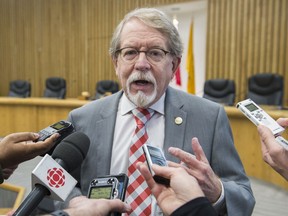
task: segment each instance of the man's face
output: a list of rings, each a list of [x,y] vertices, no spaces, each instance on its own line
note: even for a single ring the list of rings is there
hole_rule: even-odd
[[[117,75],[125,93],[132,102],[139,107],[148,107],[154,103],[162,96],[174,75],[175,72],[181,60],[168,53],[164,57],[160,62],[154,62],[150,59],[142,52],[140,52],[133,62],[129,62],[125,61],[118,55],[117,59],[113,61],[116,72]],[[147,26],[137,19],[133,19],[126,23],[122,31],[120,49],[127,47],[134,48],[139,51],[145,51],[149,50],[152,48],[159,48],[163,50],[169,51],[167,45],[167,39],[159,31]]]

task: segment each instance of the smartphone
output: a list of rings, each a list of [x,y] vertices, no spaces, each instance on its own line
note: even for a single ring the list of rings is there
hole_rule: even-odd
[[[60,121],[55,123],[39,131],[38,133],[40,136],[37,141],[43,141],[50,137],[51,136],[56,133],[59,133],[61,136],[57,139],[61,140],[65,138],[67,136],[73,132],[74,132],[74,127],[71,122],[65,121],[66,120],[62,120]]]
[[[118,197],[118,181],[116,177],[101,177],[99,178],[93,179],[90,184],[89,189],[87,196],[88,198],[93,199],[114,199]]]
[[[152,165],[155,164],[156,164],[160,166],[168,166],[165,156],[161,148],[147,144],[144,144],[142,147],[146,160],[149,170],[153,177],[156,182],[168,186],[170,185],[170,179],[167,179],[161,176],[155,175],[154,170],[153,172]]]
[[[257,126],[261,124],[262,125],[264,125],[270,129],[274,135],[276,137],[282,133],[285,129],[281,126],[271,117],[262,109],[254,102],[250,99],[247,99],[237,103],[236,106],[241,112]]]

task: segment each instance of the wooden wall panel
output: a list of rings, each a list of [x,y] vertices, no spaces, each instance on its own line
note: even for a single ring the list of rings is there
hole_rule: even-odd
[[[60,76],[67,79],[68,88],[67,97],[77,97],[83,91],[88,91],[94,95],[96,81],[103,79],[117,79],[108,52],[111,37],[115,27],[127,12],[137,7],[156,6],[186,1],[182,0],[80,0],[0,0],[0,69],[1,73],[0,96],[7,96],[9,81],[15,79],[26,79],[32,83],[32,96],[38,97],[43,95],[45,78],[52,76]],[[247,79],[250,75],[261,72],[271,72],[283,75],[287,84],[288,56],[288,4],[286,0],[208,0],[206,75],[206,79],[215,78],[227,78],[234,79],[237,85],[237,100],[243,99],[246,93]],[[288,91],[286,86],[285,91],[285,104],[287,105]]]
[[[284,0],[210,0],[208,4],[207,55],[206,56],[206,79],[217,78],[227,78],[235,80],[237,91],[237,101],[245,98],[247,90],[247,81],[249,76],[263,72],[269,72],[279,74],[284,77],[285,88],[284,105],[288,106],[288,51],[288,2]]]
[[[119,22],[127,12],[137,7],[152,6],[158,6],[162,5],[188,1],[186,0],[101,0],[0,0],[0,69],[1,73],[0,92],[0,96],[6,96],[8,92],[10,80],[19,79],[29,80],[32,85],[32,97],[38,97],[43,95],[45,79],[51,76],[59,76],[64,77],[67,81],[68,88],[67,97],[77,97],[83,91],[88,91],[94,95],[96,82],[102,79],[117,79],[108,52],[111,37],[114,29]]]

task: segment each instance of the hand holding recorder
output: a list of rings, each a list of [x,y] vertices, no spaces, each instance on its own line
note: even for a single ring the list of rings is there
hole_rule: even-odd
[[[65,120],[61,120],[43,129],[38,132],[39,136],[40,137],[36,140],[34,141],[44,141],[51,136],[56,133],[61,135],[55,141],[55,146],[52,148],[47,152],[44,152],[50,155],[52,154],[56,146],[66,137],[75,131],[74,127],[71,122]],[[43,155],[40,156],[44,156],[44,153]]]
[[[258,127],[258,131],[261,141],[261,148],[263,159],[267,164],[268,164],[277,172],[287,180],[288,180],[288,150],[282,146],[278,145],[279,143],[275,138],[272,132],[266,127],[262,125],[261,125],[259,126]],[[283,127],[288,127],[288,118],[281,118],[276,121]]]
[[[88,192],[87,197],[93,199],[115,199],[117,198],[123,201],[125,200],[126,189],[128,184],[128,177],[126,174],[122,173],[118,175],[112,175],[100,177],[97,178],[92,180],[90,184]]]
[[[45,140],[54,134],[57,133],[61,135],[62,136],[58,138],[57,141],[63,140],[64,138],[73,132],[74,132],[74,126],[70,122],[63,120],[60,121],[55,123],[43,129],[38,132],[39,136],[39,138],[35,141],[43,141]]]
[[[32,142],[39,138],[39,135],[37,133],[27,132],[22,132],[18,133],[13,133],[8,135],[1,140],[0,145],[0,163],[3,168],[11,167],[19,164],[27,160],[33,159],[35,157],[46,152],[52,148],[59,135],[58,133],[55,134],[48,139],[44,141]]]
[[[281,118],[276,121],[272,118],[262,109],[254,102],[250,99],[247,99],[238,103],[237,103],[236,107],[249,119],[257,126],[258,131],[261,141],[261,148],[263,159],[266,163],[270,165],[273,169],[281,175],[288,181],[288,144],[287,140],[282,137],[281,135],[285,129],[288,125],[288,119]]]
[[[149,170],[154,179],[157,183],[163,184],[167,186],[169,186],[170,182],[170,179],[168,179],[162,176],[156,175],[152,168],[152,165],[155,164],[161,166],[168,166],[165,156],[161,148],[154,146],[146,144],[145,143],[142,147],[146,160]]]
[[[170,179],[170,186],[168,187],[162,184],[157,183],[154,179],[149,169],[146,165],[142,163],[138,163],[137,167],[145,179],[152,193],[156,197],[157,203],[160,207],[165,215],[196,215],[216,215],[215,211],[212,206],[206,198],[204,198],[204,194],[195,178],[186,172],[186,170],[182,167],[165,167],[156,165],[152,165],[153,172],[158,176],[161,176],[166,179]],[[189,204],[184,207],[184,205],[189,202]],[[193,202],[197,202],[197,205]]]
[[[236,107],[251,121],[257,126],[262,125],[263,125],[269,128],[273,134],[277,142],[285,148],[288,149],[288,141],[284,139],[281,135],[285,129],[280,125],[271,117],[260,107],[253,101],[251,99],[247,99],[245,100],[237,103]]]
[[[127,189],[129,179],[127,175],[123,173],[117,175],[113,175],[103,176],[92,180],[90,184],[88,192],[87,197],[91,199],[106,199],[111,200],[120,199],[121,201],[125,201],[126,187]],[[111,215],[116,216],[120,216],[122,211],[116,211]]]
[[[118,199],[111,200],[103,199],[96,199],[98,200],[88,198],[83,196],[79,196],[81,197],[76,197],[71,200],[67,209],[63,210],[66,212],[71,216],[81,216],[85,215],[96,216],[104,216],[109,215],[110,212],[120,212],[122,213],[129,212],[131,209],[129,205]]]

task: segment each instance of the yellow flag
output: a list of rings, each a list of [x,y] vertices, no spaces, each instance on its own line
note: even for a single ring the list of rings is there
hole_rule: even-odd
[[[195,82],[194,65],[193,47],[193,21],[190,26],[189,38],[188,45],[188,49],[186,63],[186,68],[188,73],[187,86],[187,92],[193,94],[195,94]]]

